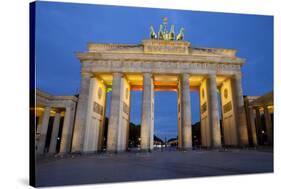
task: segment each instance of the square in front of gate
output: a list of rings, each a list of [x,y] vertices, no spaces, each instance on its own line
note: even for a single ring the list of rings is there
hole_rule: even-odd
[[[184,178],[261,173],[273,173],[273,117],[274,113],[273,94],[273,16],[254,15],[145,8],[50,2],[36,2],[31,5],[32,11],[31,18],[34,22],[31,36],[34,40],[34,61],[32,65],[35,70],[34,106],[30,107],[34,122],[31,126],[32,141],[35,145],[31,150],[35,155],[35,186],[54,186]]]

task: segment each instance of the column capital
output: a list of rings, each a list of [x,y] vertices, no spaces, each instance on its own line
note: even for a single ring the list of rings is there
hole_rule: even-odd
[[[191,75],[188,73],[181,73],[180,75],[185,77],[189,77]]]
[[[208,78],[211,79],[216,79],[216,73],[210,73],[209,75],[208,73]]]
[[[190,75],[189,73],[182,73],[178,76],[180,76],[180,78],[187,78],[188,79]]]
[[[249,105],[248,108],[254,110],[256,108],[253,106]]]
[[[87,72],[81,72],[82,79],[83,78],[89,78],[93,77],[93,73]]]
[[[144,72],[146,73],[143,73],[143,77],[152,77],[152,73],[148,72]]]
[[[178,84],[182,85],[184,83],[188,84],[188,89],[189,87],[189,78],[190,74],[186,73],[183,73],[179,75],[178,78],[179,82],[178,80]]]
[[[51,110],[51,106],[48,105],[44,107],[44,111],[48,110],[49,112]]]
[[[264,105],[262,106],[263,108],[264,113],[265,112],[269,112],[268,105]]]
[[[112,77],[123,77],[125,75],[123,73],[119,72],[115,72],[111,74],[114,76]]]
[[[55,110],[55,116],[58,115],[60,115],[60,117],[63,111],[61,110]]]
[[[235,74],[234,73],[233,78],[237,80],[241,80],[242,76],[242,73],[240,72]]]
[[[54,110],[56,114],[59,113],[59,115],[62,111],[63,113],[63,109],[61,108],[55,108]]]

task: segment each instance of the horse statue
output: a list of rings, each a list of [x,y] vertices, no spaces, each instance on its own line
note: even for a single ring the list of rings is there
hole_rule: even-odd
[[[163,22],[164,23],[160,24],[159,28],[158,33],[156,33],[153,26],[151,24],[150,29],[150,39],[167,40],[172,41],[176,40],[179,41],[183,41],[184,39],[184,29],[185,28],[181,27],[179,32],[176,36],[174,25],[172,24],[170,27],[170,31],[167,30],[168,26],[167,17],[165,17],[163,18]]]
[[[174,25],[171,25],[170,31],[169,34],[169,40],[174,40],[175,34],[174,29]]]
[[[161,23],[160,26],[158,34],[158,39],[163,40],[164,39],[163,26]]]
[[[150,26],[150,38],[153,39],[157,39],[157,36],[154,30],[153,26]]]
[[[180,31],[176,38],[177,41],[182,41],[184,38],[184,30],[183,26],[180,30]]]

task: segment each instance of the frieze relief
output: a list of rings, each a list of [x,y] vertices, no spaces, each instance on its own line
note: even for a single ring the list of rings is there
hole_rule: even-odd
[[[124,101],[123,104],[123,112],[128,115],[129,115],[129,110],[130,112],[129,107]]]
[[[96,102],[93,102],[93,112],[98,113],[96,114],[102,115],[103,113],[103,106]]]
[[[232,105],[231,101],[227,103],[223,106],[223,113],[226,113],[232,110]]]

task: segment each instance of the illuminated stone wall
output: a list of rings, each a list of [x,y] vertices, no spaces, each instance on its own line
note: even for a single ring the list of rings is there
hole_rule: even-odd
[[[206,147],[210,147],[211,145],[211,132],[209,116],[210,116],[209,113],[208,108],[209,110],[209,101],[208,90],[209,92],[208,85],[208,80],[206,79],[204,79],[201,84],[200,87],[200,119],[201,127],[200,125],[201,131],[201,142],[202,146]]]
[[[232,80],[230,79],[225,80],[222,85],[220,90],[221,96],[221,103],[222,119],[222,123],[224,140],[224,144],[227,145],[237,145],[238,143],[238,136],[237,129],[236,124],[237,126],[235,111],[235,107],[234,105],[235,101],[233,93],[232,84]]]
[[[103,134],[103,126],[105,111],[106,88],[106,87],[102,81],[97,78],[93,77],[90,82],[90,88],[88,101],[88,105],[86,121],[84,140],[83,149],[84,152],[93,152],[101,149]]]

